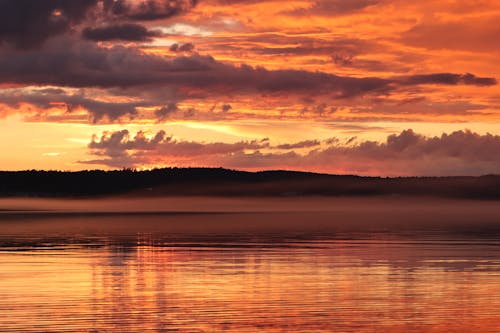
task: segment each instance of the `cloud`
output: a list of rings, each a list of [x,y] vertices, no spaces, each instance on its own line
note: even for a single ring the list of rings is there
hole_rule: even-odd
[[[0,42],[7,42],[18,48],[25,49],[39,46],[50,37],[64,33],[70,30],[73,26],[82,22],[90,10],[94,8],[98,2],[97,0],[73,0],[69,1],[55,0],[0,0]]]
[[[187,43],[179,45],[180,44],[174,43],[176,44],[172,44],[169,49],[173,52],[193,52],[195,48],[195,46],[191,43]]]
[[[376,5],[384,0],[351,0],[347,1],[343,0],[315,0],[300,4],[298,9],[290,10],[289,7],[282,5],[279,3],[287,4],[290,0],[206,0],[206,1],[221,5],[228,5],[241,4],[246,5],[255,4],[270,3],[276,7],[281,8],[284,13],[288,15],[298,16],[307,15],[336,16],[350,14],[354,12],[362,10],[369,6]]]
[[[167,136],[164,131],[159,131],[152,138],[147,138],[144,132],[139,131],[133,138],[127,130],[112,132],[105,132],[100,137],[94,136],[88,146],[96,156],[105,156],[106,158],[95,163],[91,161],[82,162],[89,164],[99,164],[117,167],[137,166],[139,160],[146,160],[156,155],[161,154],[163,159],[187,158],[194,159],[205,156],[211,156],[228,155],[249,150],[261,149],[266,147],[270,144],[265,140],[243,141],[232,143],[225,143],[221,142],[207,143],[191,141],[177,140],[171,136]]]
[[[71,93],[62,89],[52,88],[47,89],[17,90],[0,90],[0,103],[14,109],[19,109],[23,103],[31,105],[42,110],[47,110],[58,106],[66,109],[66,113],[71,113],[79,109],[85,109],[89,114],[93,122],[97,122],[106,117],[111,121],[116,120],[124,116],[128,116],[132,119],[138,115],[137,107],[151,106],[144,102],[110,102],[101,100],[87,96],[82,92]]]
[[[185,12],[196,6],[198,0],[144,0],[140,1],[128,0],[103,0],[105,12],[114,16],[115,17],[141,21],[148,21],[168,18]]]
[[[125,131],[103,134],[100,138],[94,137],[89,145],[92,153],[102,159],[91,160],[84,163],[105,165],[113,167],[159,165],[204,166],[219,166],[251,170],[270,169],[286,169],[313,170],[334,173],[356,173],[366,175],[473,175],[500,173],[500,157],[493,152],[500,151],[500,136],[488,134],[482,135],[465,130],[434,137],[425,137],[409,129],[397,134],[389,135],[385,142],[365,141],[358,142],[355,138],[349,140],[347,145],[339,145],[339,140],[330,139],[326,141],[312,140],[274,146],[267,140],[244,141],[235,143],[208,143],[178,140],[173,139],[161,131],[148,140],[142,131],[133,138]],[[310,148],[306,153],[300,153],[294,150]],[[203,156],[201,165],[199,156]],[[285,153],[279,150],[290,150]]]
[[[0,79],[4,82],[32,85],[51,85],[75,87],[121,87],[170,85],[180,87],[193,88],[224,93],[265,92],[299,92],[318,95],[326,94],[339,98],[355,97],[370,93],[386,94],[395,86],[401,86],[425,84],[444,84],[491,85],[497,83],[494,78],[480,77],[470,74],[443,73],[397,77],[390,79],[375,77],[355,77],[343,76],[322,72],[311,72],[303,70],[270,70],[260,67],[252,67],[244,64],[236,66],[220,62],[207,55],[193,54],[174,57],[169,57],[146,54],[135,48],[119,46],[107,48],[91,43],[75,43],[68,39],[63,38],[49,41],[44,49],[27,52],[21,52],[11,48],[3,48],[0,54]]]
[[[278,145],[277,144],[276,149],[289,150],[294,149],[309,148],[318,146],[322,143],[318,140],[305,140],[295,143],[290,143]]]
[[[375,77],[359,78],[338,76],[333,74],[300,70],[270,70],[260,67],[252,67],[247,65],[235,66],[217,61],[211,56],[195,54],[170,58],[146,54],[137,49],[118,46],[106,48],[90,43],[73,43],[69,40],[50,41],[44,49],[31,52],[20,52],[7,48],[0,53],[0,76],[4,82],[32,85],[51,85],[75,87],[122,87],[172,85],[178,87],[193,88],[224,93],[267,92],[303,92],[319,94],[332,94],[338,97],[349,97],[377,91],[386,92],[389,88],[389,81]]]
[[[268,55],[294,55],[298,56],[313,55],[318,55],[349,54],[346,58],[356,54],[369,52],[378,48],[377,44],[364,40],[352,38],[337,38],[330,40],[319,40],[314,38],[300,37],[289,37],[277,36],[273,34],[266,33],[255,36],[245,36],[242,41],[248,43],[255,43],[255,46],[249,50],[259,54]],[[291,47],[290,44],[296,44]],[[268,43],[263,45],[263,42]]]
[[[108,155],[120,155],[128,151],[135,151],[153,150],[157,153],[159,152],[169,156],[194,157],[206,155],[212,155],[229,154],[249,149],[252,150],[265,148],[269,145],[267,141],[258,140],[248,141],[241,141],[234,143],[225,143],[221,142],[207,143],[191,141],[177,140],[171,136],[167,136],[164,131],[159,131],[150,139],[147,138],[144,132],[140,131],[132,138],[127,130],[113,132],[105,132],[100,138],[94,137],[92,141],[89,145],[90,149],[104,150]]]
[[[498,81],[494,78],[488,77],[477,77],[476,75],[469,73],[464,74],[444,73],[435,73],[431,74],[425,74],[415,75],[404,77],[398,80],[403,84],[411,85],[430,84],[455,85],[466,85],[487,86],[496,85]]]
[[[143,41],[156,36],[156,34],[139,25],[129,23],[126,21],[148,21],[169,18],[187,12],[196,5],[197,0],[145,0],[141,1],[129,0],[15,0],[0,0],[0,43],[6,42],[20,49],[31,49],[40,47],[47,40],[51,37],[63,34],[87,25],[92,27],[84,27],[83,36],[88,39],[96,41],[109,40],[126,40]],[[97,24],[102,24],[102,22],[114,22],[110,26],[92,28]]]
[[[130,21],[147,13],[152,8],[168,8],[172,6],[186,10],[197,3],[190,1],[172,1],[166,4],[162,1],[134,3],[126,1],[75,1],[71,8],[80,8],[79,14],[59,32],[50,35],[57,35],[67,30],[83,28],[87,21],[98,22],[96,26],[84,28],[82,33],[88,40],[76,40],[80,34],[53,37],[37,49],[19,49],[9,44],[0,47],[0,85],[42,86],[47,85],[62,87],[100,89],[100,97],[108,93],[110,98],[116,95],[131,97],[135,101],[131,103],[102,102],[107,98],[92,102],[88,94],[80,104],[90,112],[94,120],[106,117],[115,120],[123,116],[137,116],[137,107],[148,107],[161,120],[172,114],[168,104],[173,101],[180,103],[184,100],[219,100],[230,101],[233,106],[238,105],[237,101],[249,97],[253,98],[250,109],[259,101],[257,97],[263,97],[270,107],[295,105],[296,111],[299,100],[305,97],[321,97],[317,108],[309,107],[312,112],[307,115],[332,116],[339,107],[344,107],[354,114],[357,109],[372,113],[377,108],[386,113],[411,108],[387,102],[390,95],[396,99],[408,91],[416,92],[415,85],[470,85],[485,87],[497,84],[495,77],[484,77],[469,73],[429,73],[400,76],[378,76],[367,72],[361,73],[339,72],[348,74],[333,74],[332,68],[325,66],[325,71],[302,69],[310,67],[290,67],[298,69],[274,69],[281,66],[274,66],[270,69],[221,61],[209,55],[194,52],[194,43],[172,44],[169,56],[147,53],[148,49],[141,50],[136,43],[132,46],[108,43],[103,46],[92,41],[111,41],[116,39],[142,41],[150,38],[157,32]],[[360,49],[377,49],[376,43],[341,37],[329,41],[295,34],[291,43],[281,34],[265,33],[270,38],[269,43],[258,43],[259,33],[252,45],[260,45],[261,54],[274,55],[276,60],[291,54],[299,55],[317,54],[328,55],[325,61],[331,64],[332,50],[338,50],[342,56],[333,57],[340,65],[334,67],[362,68],[381,71],[394,66],[390,61],[384,64],[356,56]],[[417,105],[422,111],[437,114],[442,108],[431,93],[427,105]],[[60,3],[48,0],[47,7],[53,12]],[[20,89],[18,102],[28,101],[32,96],[23,96],[24,91]],[[368,104],[376,98],[382,102],[375,106]],[[65,11],[72,14],[69,5],[64,5]],[[463,105],[459,110],[472,110]],[[270,47],[277,43],[285,47]],[[343,100],[343,105],[338,105],[337,100]]]
[[[104,150],[108,156],[121,156],[128,150],[152,150],[158,148],[159,144],[164,144],[170,142],[172,138],[171,137],[167,137],[165,131],[159,131],[155,136],[150,139],[146,138],[144,132],[138,132],[135,137],[131,138],[127,129],[110,133],[106,132],[101,136],[100,141],[96,141],[98,137],[94,137],[88,147],[92,149]]]
[[[287,14],[300,16],[307,15],[332,16],[344,15],[351,14],[382,2],[382,0],[351,0],[347,1],[343,0],[317,0],[312,2],[312,6],[306,9],[299,9],[287,12]]]
[[[165,107],[163,107],[155,111],[155,115],[159,121],[163,120],[167,118],[172,114],[179,110],[179,109],[176,103],[170,103]]]
[[[110,41],[115,40],[138,41],[147,41],[154,37],[159,36],[159,32],[152,31],[141,25],[135,24],[121,24],[119,25],[111,25],[102,27],[92,28],[85,28],[82,32],[82,36],[86,39],[94,41]]]

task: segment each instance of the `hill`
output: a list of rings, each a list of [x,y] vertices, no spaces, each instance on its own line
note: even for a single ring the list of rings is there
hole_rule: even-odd
[[[418,196],[432,196],[456,198],[500,199],[500,176],[492,175],[477,177],[405,177],[395,178],[365,177],[349,175],[333,175],[286,171],[247,172],[217,168],[167,168],[147,171],[124,170],[110,171],[97,170],[73,172],[49,171],[0,171],[0,197],[76,197],[126,194],[141,196],[212,195],[219,196],[308,196],[313,195],[336,196],[362,196],[385,195]]]

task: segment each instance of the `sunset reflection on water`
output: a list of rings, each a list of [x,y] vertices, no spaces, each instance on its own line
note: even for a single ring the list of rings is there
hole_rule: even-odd
[[[161,235],[137,234],[122,238],[111,237],[35,240],[25,244],[4,242],[0,250],[0,326],[4,332],[373,332],[498,332],[500,327],[500,248],[494,238],[419,237],[407,238],[381,234],[356,239],[346,235],[317,238],[285,238],[278,242],[268,238],[251,238],[229,242],[225,240],[172,240]]]

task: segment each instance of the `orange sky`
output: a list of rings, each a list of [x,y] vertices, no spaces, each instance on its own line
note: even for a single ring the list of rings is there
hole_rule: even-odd
[[[32,169],[145,168],[168,166],[217,166],[253,170],[282,168],[314,171],[379,175],[427,175],[500,173],[500,108],[499,65],[500,7],[499,1],[478,1],[320,0],[316,1],[254,0],[184,0],[172,1],[150,0],[80,0],[68,2],[23,0],[0,2],[0,170]]]

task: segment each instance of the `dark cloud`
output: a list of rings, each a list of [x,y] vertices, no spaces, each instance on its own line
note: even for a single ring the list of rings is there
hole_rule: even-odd
[[[7,42],[18,48],[24,48],[22,49],[37,47],[50,37],[66,32],[75,25],[83,21],[89,11],[97,5],[98,0],[73,0],[69,1],[61,0],[0,0],[0,42]]]
[[[88,112],[92,121],[97,122],[105,118],[112,122],[125,116],[133,118],[138,115],[137,107],[152,106],[145,102],[111,102],[103,101],[87,96],[83,92],[73,93],[69,93],[61,89],[47,88],[49,89],[39,89],[28,91],[4,90],[0,90],[0,103],[15,109],[20,107],[22,103],[33,105],[38,109],[45,110],[58,106],[65,108],[67,113],[72,113],[79,109],[83,109]]]
[[[444,73],[433,73],[435,74],[414,75],[403,78],[399,80],[402,84],[416,85],[423,84],[431,84],[454,85],[466,85],[487,86],[496,85],[498,81],[494,78],[488,77],[477,77],[476,75],[469,73],[464,74]]]
[[[310,115],[322,117],[327,117],[332,115],[337,112],[337,108],[334,106],[329,106],[325,103],[324,102],[316,105],[308,105],[310,106],[305,105],[300,112],[302,116],[303,115],[307,113],[311,114]],[[307,101],[307,100],[303,102],[310,104],[314,103],[312,102],[314,101]]]
[[[438,84],[462,84],[489,85],[497,83],[495,79],[479,77],[469,74],[446,73],[400,77],[389,79],[370,77],[363,78],[340,76],[322,72],[310,72],[303,70],[270,70],[260,67],[252,67],[247,65],[235,66],[219,62],[210,56],[197,54],[186,55],[170,58],[146,54],[135,48],[117,46],[106,48],[90,43],[73,43],[70,39],[51,40],[43,49],[29,52],[21,52],[11,48],[4,48],[0,54],[0,77],[3,82],[40,85],[52,85],[76,87],[119,87],[171,85],[216,91],[233,92],[257,91],[266,92],[304,92],[316,94],[328,94],[340,98],[360,96],[371,92],[385,94],[396,85],[414,85],[431,83]]]
[[[148,21],[168,18],[185,12],[196,6],[198,0],[144,0],[140,1],[128,0],[103,0],[105,13],[111,14],[116,17],[142,21]]]
[[[350,67],[352,65],[353,61],[353,56],[351,55],[347,55],[339,53],[337,53],[332,56],[331,57],[333,62],[338,65]]]
[[[174,43],[176,44],[172,44],[169,49],[173,52],[193,52],[195,48],[195,46],[191,43],[187,43],[179,45],[180,44]]]
[[[100,139],[95,136],[89,146],[93,154],[103,159],[87,162],[115,167],[127,162],[126,166],[140,166],[146,164],[168,164],[171,159],[182,156],[186,165],[198,160],[202,154],[204,166],[221,166],[233,168],[253,169],[280,168],[337,172],[344,170],[361,174],[412,175],[477,175],[500,172],[500,156],[494,152],[500,151],[500,136],[488,134],[482,135],[465,130],[434,137],[426,137],[411,130],[406,130],[398,134],[389,135],[385,142],[365,141],[356,143],[354,138],[349,139],[347,145],[339,145],[339,140],[333,138],[326,141],[320,146],[321,142],[316,140],[273,146],[267,141],[247,141],[230,144],[222,143],[207,143],[173,140],[161,131],[150,139],[144,138],[144,133],[140,133],[132,139],[127,131],[104,134]],[[309,152],[301,154],[292,149],[310,148]],[[275,151],[284,149],[291,150],[285,153]]]
[[[404,90],[422,84],[457,85],[469,85],[486,86],[496,84],[496,78],[480,77],[470,74],[443,73],[394,77],[390,78],[341,76],[322,72],[311,72],[303,70],[270,70],[260,67],[252,67],[244,64],[237,66],[220,62],[210,56],[193,53],[172,57],[159,56],[144,53],[138,48],[119,46],[103,47],[91,42],[83,42],[76,43],[67,36],[50,39],[42,49],[25,51],[6,46],[0,49],[0,83],[41,86],[46,85],[77,88],[100,88],[101,92],[136,98],[140,102],[128,103],[111,103],[99,101],[91,102],[87,96],[82,106],[92,113],[93,119],[101,119],[106,116],[110,119],[117,119],[124,115],[135,116],[137,107],[152,107],[156,109],[163,107],[170,101],[180,101],[184,99],[266,95],[302,98],[301,97],[323,96],[323,100],[352,99],[362,96],[379,97],[383,102],[394,89]],[[321,102],[311,111],[320,116],[329,115],[336,112],[336,107]],[[21,89],[18,93],[19,102],[39,98],[35,96],[25,96]],[[156,113],[161,118],[170,113],[168,105]],[[70,103],[76,96],[63,98],[64,103]],[[0,103],[9,98],[3,93],[0,97]]]
[[[287,150],[294,149],[309,148],[318,146],[322,143],[318,140],[305,140],[295,143],[291,143],[278,145],[275,147],[276,149]]]
[[[94,28],[85,28],[82,32],[82,36],[86,39],[96,41],[110,41],[115,40],[138,41],[147,41],[154,37],[159,36],[158,32],[149,30],[145,27],[141,25],[135,24],[120,24]]]
[[[169,103],[168,105],[159,109],[155,111],[155,115],[159,121],[164,120],[170,116],[172,114],[179,110],[177,104],[175,103]]]
[[[139,25],[126,23],[131,20],[147,21],[167,18],[184,13],[196,5],[197,0],[145,0],[141,1],[129,0],[0,0],[0,43],[6,42],[17,48],[26,49],[39,47],[49,38],[77,29],[81,26],[90,25],[84,29],[83,34],[85,38],[96,41],[107,40],[124,40],[143,41],[155,36],[156,34]],[[95,24],[109,23],[109,26],[94,28]]]
[[[106,48],[90,43],[73,43],[69,40],[62,39],[48,43],[44,49],[31,52],[20,52],[7,48],[0,55],[0,76],[4,82],[39,85],[52,85],[76,87],[121,87],[171,85],[179,87],[194,88],[226,93],[263,92],[306,92],[318,94],[332,94],[338,97],[350,97],[378,91],[386,92],[389,88],[389,81],[378,78],[362,78],[344,77],[326,73],[297,70],[269,70],[259,67],[255,68],[247,65],[235,66],[218,62],[213,57],[196,54],[171,58],[145,54],[136,49],[118,46]]]
[[[229,104],[223,104],[221,107],[221,111],[226,112],[230,111],[232,108],[233,107]]]

